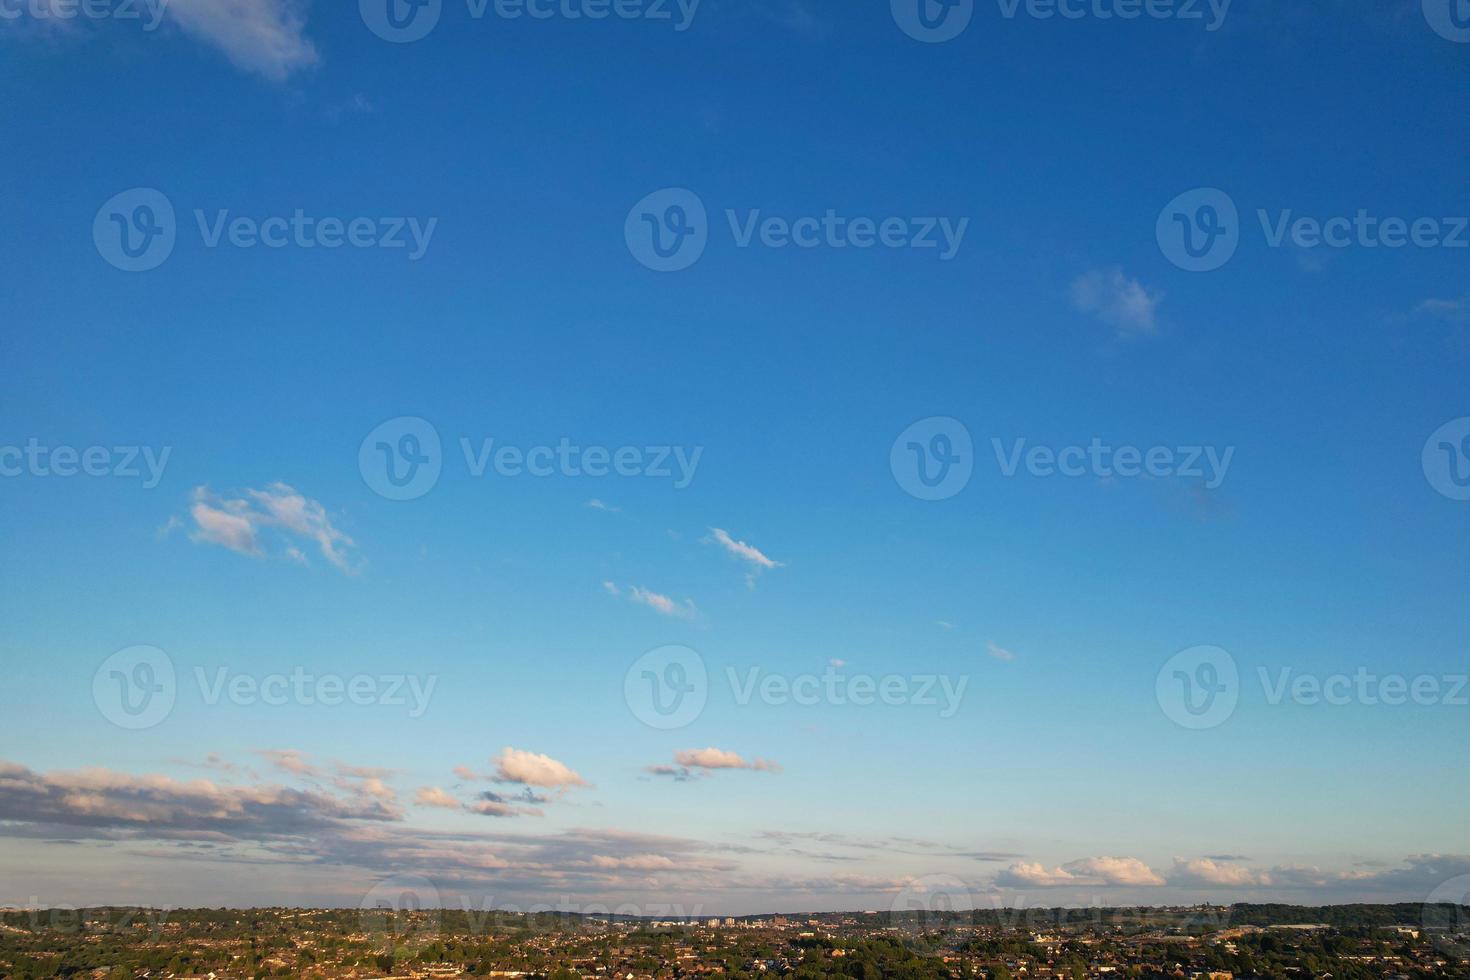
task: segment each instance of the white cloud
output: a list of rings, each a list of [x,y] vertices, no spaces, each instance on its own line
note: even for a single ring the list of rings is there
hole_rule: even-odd
[[[685,599],[681,602],[670,597],[638,586],[631,586],[626,595],[631,601],[645,605],[664,615],[679,618],[691,619],[698,615],[698,611],[691,599]],[[618,595],[615,585],[611,594]],[[605,588],[611,583],[604,583]]]
[[[1016,659],[1016,654],[1009,650],[1001,647],[992,641],[987,641],[986,645],[988,654],[996,659],[1006,661],[1012,661]]]
[[[645,770],[656,775],[670,776],[680,781],[686,781],[698,771],[698,775],[707,775],[714,770],[745,770],[778,773],[782,771],[780,764],[768,759],[754,758],[748,761],[733,751],[710,747],[705,748],[677,750],[674,755],[675,766],[661,765],[649,766]]]
[[[1273,883],[1270,873],[1235,864],[1226,863],[1208,858],[1188,860],[1176,857],[1169,878],[1170,885],[1232,886],[1236,887],[1257,886],[1269,886]]]
[[[496,772],[494,777],[497,781],[549,788],[560,788],[589,785],[581,776],[562,763],[546,755],[518,749],[506,747],[495,760]]]
[[[1148,291],[1139,281],[1130,279],[1118,268],[1106,272],[1092,271],[1078,277],[1071,285],[1071,296],[1074,307],[1080,311],[1093,314],[1117,329],[1120,336],[1128,337],[1151,334],[1156,330],[1155,313],[1163,298],[1162,293]]]
[[[437,787],[420,787],[415,793],[415,803],[420,806],[425,806],[457,810],[461,808],[461,803],[447,792]]]
[[[935,624],[947,630],[952,630],[956,628],[954,623],[944,620],[937,620]]]
[[[733,556],[750,563],[758,568],[767,569],[781,567],[782,563],[772,560],[755,547],[745,542],[733,539],[724,529],[716,528],[711,528],[711,540],[722,547]]]
[[[276,769],[297,775],[314,777],[320,775],[320,770],[315,766],[306,760],[304,753],[295,749],[258,749],[251,751],[269,761]]]
[[[190,538],[197,543],[212,544],[254,557],[264,557],[263,531],[270,529],[287,539],[281,549],[281,555],[291,561],[306,563],[306,554],[288,539],[294,537],[314,543],[327,561],[350,575],[357,570],[350,552],[356,546],[351,537],[335,527],[322,504],[299,493],[287,484],[275,482],[263,490],[247,489],[244,497],[223,498],[201,485],[193,491],[190,513],[196,526]]]
[[[1470,298],[1452,299],[1431,298],[1423,301],[1414,308],[1413,312],[1418,315],[1436,317],[1448,320],[1463,320],[1470,316]]]
[[[590,508],[611,513],[620,513],[622,508],[609,505],[597,498],[592,498],[584,505]]]
[[[295,72],[316,64],[320,60],[316,48],[305,35],[304,3],[299,0],[168,0],[168,16],[183,32],[220,50],[236,68],[257,74],[273,82],[284,82]]]
[[[1104,856],[1073,861],[1056,868],[1048,868],[1038,862],[1016,862],[997,877],[997,883],[1017,887],[1044,887],[1114,885],[1137,886],[1161,886],[1167,882],[1138,858]]]

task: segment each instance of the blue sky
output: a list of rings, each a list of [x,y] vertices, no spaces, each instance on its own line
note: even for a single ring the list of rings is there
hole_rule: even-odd
[[[16,161],[0,199],[5,385],[0,390],[0,611],[10,682],[0,689],[0,903],[357,904],[383,881],[427,881],[446,902],[676,905],[715,912],[892,907],[948,889],[979,905],[1418,899],[1470,870],[1463,816],[1465,499],[1467,323],[1463,99],[1470,45],[1435,28],[1436,3],[1230,4],[1219,24],[1177,17],[1041,18],[978,1],[963,32],[933,44],[907,35],[887,7],[702,0],[684,30],[657,19],[511,19],[446,0],[434,29],[412,44],[382,40],[352,6],[172,0],[154,30],[118,16],[68,18],[33,0],[0,5],[0,132]],[[475,475],[461,445],[632,448],[641,474],[667,446],[698,462],[675,476]],[[740,227],[840,217],[964,231],[953,248],[740,245]],[[705,666],[704,709],[679,729],[651,727],[624,685],[638,658],[672,643]],[[1236,210],[1236,250],[1211,272],[1182,269],[1167,237],[1176,198],[1218,188]],[[374,680],[374,704],[208,698],[197,673],[255,684],[295,672]],[[1018,441],[1055,450],[1100,444],[1167,450],[1167,473],[1004,471]],[[1270,695],[1287,675],[1433,678],[1440,694],[1403,705]],[[761,678],[900,679],[904,704],[736,698],[752,669]],[[1236,670],[1225,717],[1191,729],[1170,658],[1218,646]],[[1272,242],[1271,227],[1359,215],[1423,224],[1440,245],[1391,247],[1364,231],[1340,247]],[[414,500],[388,500],[368,459],[419,426],[439,437],[437,482]],[[703,210],[704,248],[678,271],[656,271],[632,235],[690,194]],[[969,482],[921,500],[896,439],[915,424],[921,454],[937,432],[967,434]],[[137,680],[138,645],[162,651],[177,683],[146,726],[123,727],[112,669]],[[134,272],[106,233],[166,219],[141,187],[167,200],[173,248]],[[136,447],[140,476],[62,476],[23,452],[106,447],[109,473]],[[318,230],[274,248],[210,241],[213,227],[248,218],[236,241],[300,211]],[[421,247],[323,247],[319,223],[359,219],[372,242],[394,234]],[[1197,448],[1229,460],[1213,474],[1185,465]],[[389,703],[415,682],[427,703]]]

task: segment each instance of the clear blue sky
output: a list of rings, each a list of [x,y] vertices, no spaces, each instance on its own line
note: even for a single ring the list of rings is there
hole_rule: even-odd
[[[1470,208],[1464,177],[1470,48],[1433,30],[1418,2],[1281,5],[1237,0],[1216,31],[1195,20],[1039,19],[979,1],[963,34],[938,44],[908,37],[885,4],[703,0],[686,30],[651,20],[474,17],[456,0],[423,40],[389,44],[349,5],[264,0],[248,15],[216,0],[173,0],[156,31],[117,18],[61,21],[0,1],[0,128],[9,163],[0,197],[0,447],[170,447],[161,478],[1,476],[0,902],[357,903],[385,876],[423,876],[449,900],[677,903],[714,912],[894,905],[952,875],[978,904],[1419,898],[1470,867],[1463,746],[1470,706],[1271,703],[1258,674],[1454,676],[1470,672],[1464,613],[1470,506],[1427,481],[1420,450],[1440,425],[1469,415],[1470,301],[1464,247],[1273,247],[1258,216],[1433,218],[1449,234]],[[1110,445],[1234,448],[1218,487],[1189,476],[1004,476],[991,441],[1055,447]],[[701,447],[694,478],[472,475],[459,440],[518,446]],[[206,703],[194,669],[260,679],[300,667],[315,675],[435,678],[422,715],[394,705]],[[958,249],[739,246],[727,216],[823,217],[969,220]],[[425,249],[208,246],[195,218],[291,216],[436,220]],[[740,674],[938,675],[967,684],[959,706],[737,703],[726,670]],[[675,731],[646,726],[624,697],[628,667],[665,643],[697,650],[711,677],[703,713]],[[427,495],[400,502],[375,493],[358,462],[365,436],[398,416],[428,419],[442,440],[442,475]],[[1238,250],[1214,272],[1182,270],[1155,237],[1161,208],[1193,188],[1220,188],[1239,210]],[[930,416],[959,419],[975,444],[969,484],[941,501],[907,494],[889,463],[898,433]],[[1229,651],[1241,678],[1230,718],[1202,731],[1175,724],[1154,683],[1174,653],[1206,643]],[[171,711],[151,727],[121,729],[94,695],[94,677],[113,652],[141,644],[164,650],[179,676]],[[663,188],[687,188],[707,210],[705,252],[679,272],[647,269],[624,237],[634,204]],[[155,188],[175,210],[173,252],[150,271],[123,272],[93,240],[112,197]]]

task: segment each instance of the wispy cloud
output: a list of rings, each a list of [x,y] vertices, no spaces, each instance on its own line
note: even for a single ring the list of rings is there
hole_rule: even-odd
[[[782,567],[783,563],[771,559],[756,547],[744,541],[734,539],[726,530],[719,528],[711,528],[709,537],[704,540],[722,547],[731,556],[746,563],[751,567],[746,577],[747,585],[754,587],[755,577],[762,571]]]
[[[624,597],[633,602],[644,605],[663,615],[677,618],[694,619],[698,614],[697,608],[691,599],[676,600],[669,596],[638,586],[631,586],[624,590],[611,581],[603,581],[602,588],[610,595],[617,597]]]
[[[661,764],[646,767],[646,771],[654,775],[671,777],[678,781],[687,781],[696,776],[707,776],[718,770],[745,770],[776,773],[783,771],[781,765],[769,759],[755,758],[748,761],[735,752],[713,747],[698,749],[688,749],[675,751],[673,765]]]
[[[1106,271],[1091,271],[1080,276],[1071,283],[1071,299],[1076,310],[1094,315],[1115,328],[1121,337],[1135,337],[1156,333],[1156,311],[1163,298],[1162,293],[1151,291],[1136,280],[1128,278],[1119,268]]]
[[[216,545],[251,557],[267,557],[264,539],[268,533],[281,539],[279,555],[289,561],[307,562],[306,555],[290,539],[295,538],[315,544],[324,558],[345,573],[355,574],[358,569],[352,553],[356,545],[351,537],[335,527],[322,504],[301,494],[287,484],[276,481],[262,490],[248,489],[241,497],[220,497],[202,485],[193,491],[190,513],[195,525],[190,537],[196,543]]]
[[[274,82],[284,82],[295,73],[318,63],[319,55],[314,45],[305,35],[304,3],[299,0],[167,0],[168,18],[186,34],[220,50],[234,66]]]
[[[599,510],[610,513],[617,513],[621,512],[621,507],[612,506],[597,498],[592,498],[586,502],[585,506],[589,508]]]
[[[1012,661],[1016,659],[1015,653],[998,645],[992,641],[988,641],[986,645],[987,651],[990,656],[996,659],[1006,661]]]

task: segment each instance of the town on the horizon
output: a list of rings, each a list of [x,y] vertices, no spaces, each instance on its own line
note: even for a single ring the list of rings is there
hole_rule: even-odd
[[[354,980],[388,978],[519,977],[529,980],[671,980],[698,976],[952,980],[1417,980],[1470,977],[1470,908],[1449,903],[1318,906],[1254,905],[1124,908],[875,911],[662,918],[607,914],[374,908],[358,909],[169,910],[118,908],[0,910],[0,976],[19,979],[87,975],[103,980],[228,980],[273,977]]]

